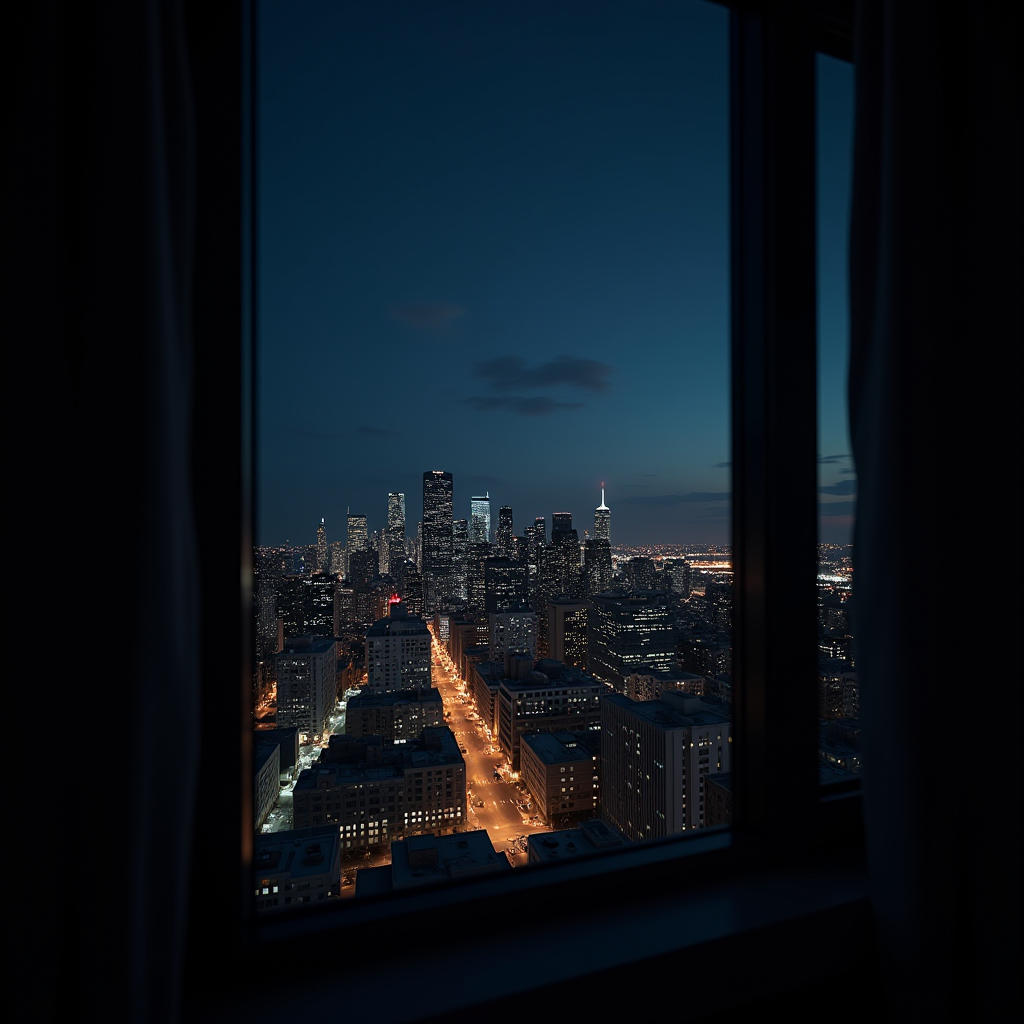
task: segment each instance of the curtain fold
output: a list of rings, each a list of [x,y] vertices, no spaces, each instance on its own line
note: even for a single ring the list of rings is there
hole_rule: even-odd
[[[1021,252],[1021,41],[1012,7],[997,3],[860,3],[855,41],[856,125],[850,260],[851,352],[848,399],[859,492],[854,547],[856,590],[855,645],[861,688],[865,809],[872,893],[890,1011],[905,1020],[1002,1020],[1019,1007],[1021,807],[1019,786],[1021,701],[1015,638],[1020,630],[1019,506],[1013,497],[1020,479]]]
[[[46,502],[47,554],[60,570],[60,590],[49,579],[45,601],[60,609],[59,645],[43,648],[53,668],[60,653],[66,677],[39,676],[53,702],[28,728],[57,723],[54,750],[32,754],[32,763],[49,762],[34,826],[51,814],[54,833],[35,862],[47,909],[33,908],[34,948],[57,952],[53,984],[33,994],[29,1016],[82,1021],[167,1022],[178,1021],[198,771],[199,711],[199,585],[192,476],[193,280],[195,168],[193,101],[180,2],[159,3],[75,2],[22,5],[15,31],[20,122],[17,127],[17,237],[33,239],[24,293],[17,298],[28,309],[20,342],[37,365],[24,384],[47,427],[45,446],[36,454],[34,497]],[[49,382],[57,372],[66,380],[59,403],[49,401]]]

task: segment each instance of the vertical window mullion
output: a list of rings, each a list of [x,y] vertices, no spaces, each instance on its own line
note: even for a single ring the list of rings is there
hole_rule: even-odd
[[[787,5],[780,5],[769,15],[731,12],[732,461],[733,465],[735,603],[735,825],[763,835],[796,828],[811,821],[817,793],[816,640],[816,395],[814,81],[814,50],[811,26],[786,19]]]

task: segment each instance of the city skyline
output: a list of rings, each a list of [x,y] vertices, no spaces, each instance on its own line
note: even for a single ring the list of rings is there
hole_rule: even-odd
[[[406,494],[406,536],[423,520],[420,480],[426,470],[452,473],[454,518],[471,520],[471,497],[489,493],[493,509],[511,506],[517,535],[540,516],[568,510],[579,531],[589,530],[604,486],[616,543],[730,543],[727,10],[696,0],[691,3],[525,3],[513,9],[452,2],[261,5],[260,55],[257,544],[303,544],[322,517],[331,540],[343,540],[346,509],[366,514],[370,533],[386,527],[388,493]],[[822,500],[842,514],[823,519],[823,541],[846,537],[854,491],[845,421],[845,286],[842,260],[831,250],[820,258]],[[818,192],[822,237],[839,252],[845,244],[845,169]],[[849,111],[819,120],[823,158],[846,167]],[[842,99],[847,69],[825,68],[821,89]]]

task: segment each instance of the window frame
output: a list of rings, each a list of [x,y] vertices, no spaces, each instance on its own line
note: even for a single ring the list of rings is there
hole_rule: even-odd
[[[817,784],[815,583],[816,534],[814,53],[851,60],[852,4],[724,3],[730,8],[733,531],[735,586],[734,825],[493,879],[466,880],[442,889],[257,917],[252,902],[251,642],[255,405],[255,119],[256,83],[254,3],[184,4],[196,92],[197,164],[197,254],[195,302],[195,494],[203,496],[197,521],[200,561],[204,713],[185,963],[184,1020],[285,1019],[293,1009],[367,1011],[402,1020],[544,1006],[578,997],[585,980],[631,982],[637,969],[676,969],[682,952],[696,977],[688,1008],[741,1005],[765,990],[802,989],[834,968],[834,954],[820,938],[823,927],[843,929],[851,946],[867,956],[869,925],[859,790],[824,797]],[[409,975],[402,989],[421,994],[417,1006],[399,1007],[387,979],[399,962]],[[797,386],[810,396],[805,409],[789,400]],[[550,927],[566,939],[552,956]],[[803,640],[794,644],[793,620],[801,622]],[[223,800],[222,787],[241,799]]]

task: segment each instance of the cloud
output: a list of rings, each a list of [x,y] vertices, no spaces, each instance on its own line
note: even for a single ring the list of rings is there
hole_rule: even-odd
[[[819,494],[841,495],[855,495],[857,492],[857,479],[847,479],[830,485],[821,486],[817,489]]]
[[[391,317],[417,330],[435,333],[445,330],[454,321],[466,315],[466,310],[454,304],[446,302],[429,302],[425,303],[407,303],[391,308]]]
[[[731,468],[732,464],[730,460],[725,462],[721,462],[714,464],[712,468]]]
[[[548,362],[529,367],[521,357],[514,355],[500,356],[477,363],[475,370],[477,376],[489,381],[491,390],[502,393],[553,387],[559,385],[566,385],[597,393],[606,393],[611,386],[607,379],[613,367],[596,360],[582,359],[563,354]]]
[[[676,493],[647,496],[636,496],[617,499],[617,505],[630,504],[669,508],[687,504],[730,501],[731,497],[730,492],[691,492],[687,494]]]
[[[837,454],[828,456],[820,455],[818,457],[818,464],[832,464],[851,459],[851,454]]]
[[[582,403],[558,402],[546,396],[517,397],[513,396],[477,396],[463,400],[477,411],[485,412],[496,411],[506,411],[525,416],[544,416],[559,411],[571,411],[582,408]]]

